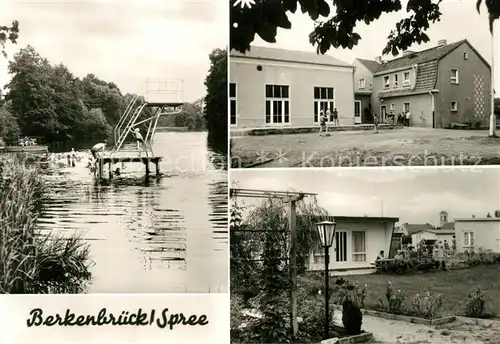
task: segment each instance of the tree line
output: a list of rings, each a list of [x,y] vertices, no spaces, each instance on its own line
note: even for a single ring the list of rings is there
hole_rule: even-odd
[[[63,64],[52,64],[29,45],[15,55],[8,66],[8,72],[12,77],[9,83],[5,86],[7,90],[4,99],[0,101],[0,137],[8,144],[15,144],[20,136],[36,137],[41,142],[51,143],[78,140],[88,141],[105,139],[111,136],[112,129],[119,120],[134,95],[129,93],[123,94],[115,83],[103,80],[91,73],[82,78],[78,78]],[[161,117],[158,126],[185,127],[191,130],[202,130],[206,128],[206,121],[202,113],[202,103],[201,99],[193,103],[185,103],[180,114]],[[152,109],[147,107],[143,111],[144,118],[152,115]],[[144,98],[140,97],[138,102],[145,102]]]

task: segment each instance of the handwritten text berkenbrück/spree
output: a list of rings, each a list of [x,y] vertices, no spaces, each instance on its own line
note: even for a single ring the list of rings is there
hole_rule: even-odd
[[[155,308],[148,312],[144,311],[140,308],[135,312],[123,311],[118,315],[108,312],[106,308],[102,308],[96,315],[77,315],[68,308],[64,315],[58,314],[45,314],[41,308],[35,308],[30,311],[30,316],[27,321],[27,327],[52,326],[103,326],[107,325],[112,326],[156,326],[161,329],[168,328],[171,330],[177,325],[184,326],[206,326],[209,322],[206,314],[198,315],[186,315],[182,313],[175,313],[169,314],[167,307],[157,314]]]

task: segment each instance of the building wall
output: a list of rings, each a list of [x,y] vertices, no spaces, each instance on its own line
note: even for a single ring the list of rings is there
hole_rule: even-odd
[[[362,91],[371,91],[373,87],[373,73],[361,63],[356,59],[353,64],[355,68],[354,85],[354,90],[355,92]],[[359,80],[361,79],[365,79],[365,87],[360,89],[360,85]]]
[[[490,69],[471,48],[467,43],[463,43],[462,45],[446,56],[439,62],[438,69],[438,74],[436,88],[440,90],[436,97],[436,105],[437,121],[438,127],[446,128],[452,123],[479,122],[483,128],[489,126],[489,117],[491,109],[491,78]],[[452,84],[450,79],[452,67],[459,69],[459,84]],[[451,101],[458,101],[458,111],[452,112],[450,104]],[[464,60],[464,52],[468,53],[468,59]]]
[[[457,251],[462,252],[465,250],[463,244],[464,236],[463,232],[471,230],[474,232],[474,243],[476,248],[481,247],[485,249],[500,253],[500,219],[493,219],[495,220],[461,221],[455,221],[455,231]]]
[[[398,97],[386,98],[379,102],[379,107],[375,109],[376,113],[380,115],[381,111],[380,106],[384,105],[387,106],[387,113],[393,113],[396,115],[404,111],[404,103],[410,103],[410,126],[421,127],[427,127],[432,128],[433,115],[432,114],[432,100],[430,94],[420,94],[422,95],[417,95]],[[391,104],[394,104],[395,110],[391,111]]]
[[[378,115],[380,111],[380,100],[379,95],[389,91],[400,90],[411,90],[415,86],[416,80],[416,70],[409,66],[404,68],[385,72],[379,75],[375,75],[373,81],[372,105]],[[410,72],[410,85],[403,85],[403,72]],[[389,89],[386,89],[384,85],[384,76],[389,76],[391,83]],[[398,87],[395,87],[393,82],[394,78],[394,75],[398,75],[398,81],[399,79]]]
[[[415,233],[411,235],[412,242],[412,246],[415,247],[417,247],[421,241],[421,240],[425,239],[426,240],[433,240],[437,239],[437,235],[435,233],[424,231],[416,233]]]
[[[230,83],[236,83],[237,117],[236,127],[255,127],[312,126],[320,124],[314,122],[314,87],[333,87],[335,107],[339,110],[339,125],[351,125],[354,121],[354,104],[353,81],[354,75],[352,67],[317,66],[300,63],[280,62],[251,59],[242,57],[231,57],[230,68]],[[289,85],[290,123],[286,124],[266,124],[265,99],[265,84]],[[257,71],[257,66],[262,66],[262,71]]]
[[[336,232],[347,231],[347,262],[337,262],[336,257],[335,244],[331,247],[329,252],[330,256],[329,270],[344,269],[349,270],[349,269],[372,268],[376,258],[382,249],[387,254],[389,253],[393,230],[394,223],[379,223],[375,222],[369,223],[358,222],[354,223],[344,222],[337,222]],[[352,231],[365,231],[366,261],[362,262],[355,262],[352,258]],[[309,267],[310,270],[324,270],[324,261],[315,264],[313,255],[311,255]]]

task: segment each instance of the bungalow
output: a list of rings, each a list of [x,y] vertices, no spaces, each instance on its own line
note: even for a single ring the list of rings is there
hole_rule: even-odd
[[[491,250],[494,252],[500,253],[500,216],[496,216],[494,217],[486,217],[480,218],[476,217],[455,219],[455,230],[457,251],[461,252],[472,249],[482,248],[486,250]],[[495,215],[500,215],[497,211]]]
[[[334,243],[329,252],[330,256],[330,260],[329,269],[332,275],[365,274],[375,272],[374,263],[380,251],[384,250],[386,255],[390,255],[390,251],[395,223],[399,221],[399,218],[387,217],[362,217],[340,216],[330,216],[323,219],[336,222],[336,229]],[[309,270],[315,271],[318,270],[323,271],[325,267],[324,264],[324,249],[318,246],[309,258]]]
[[[397,233],[401,233],[405,236],[411,236],[413,233],[418,232],[424,230],[434,230],[435,228],[434,226],[428,223],[422,224],[414,224],[404,223],[399,227]]]
[[[436,229],[434,230],[429,229],[425,230],[421,230],[417,232],[411,234],[412,244],[413,247],[418,247],[422,240],[435,240],[444,244],[448,243],[450,248],[454,246],[455,242],[455,231],[452,229]]]
[[[234,51],[230,52],[229,100],[230,124],[232,128],[257,128],[304,127],[319,126],[319,115],[321,110],[337,108],[340,125],[354,123],[354,101],[353,86],[354,66],[330,56],[307,52],[252,46],[250,50],[244,54]]]
[[[468,41],[465,39],[448,45],[446,40],[439,40],[438,46],[418,52],[408,51],[404,52],[402,57],[383,62],[373,75],[372,100],[373,111],[379,114],[380,120],[385,120],[400,113],[409,111],[411,115],[410,126],[434,128],[447,128],[459,125],[470,125],[474,127],[487,127],[491,108],[491,69],[488,63]]]

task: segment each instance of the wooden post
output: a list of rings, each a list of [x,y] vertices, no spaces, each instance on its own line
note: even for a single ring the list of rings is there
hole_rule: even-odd
[[[291,284],[290,303],[291,307],[290,318],[292,330],[292,334],[295,339],[298,331],[297,314],[297,244],[296,221],[296,200],[291,200],[289,208],[289,218],[290,240],[290,247],[289,268]]]
[[[104,161],[102,157],[97,158],[99,159],[99,179],[102,179],[103,173],[103,169]]]
[[[149,176],[150,172],[149,165],[149,160],[148,158],[144,158],[144,162],[146,169],[146,176]]]
[[[159,160],[157,160],[155,164],[156,172],[156,176],[160,176]]]
[[[113,177],[113,173],[111,159],[109,162],[109,179],[111,180]]]

